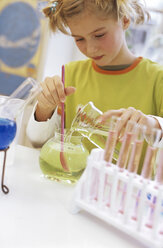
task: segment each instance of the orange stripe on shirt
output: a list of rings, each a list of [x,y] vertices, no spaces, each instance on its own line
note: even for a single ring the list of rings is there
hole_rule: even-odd
[[[100,68],[96,65],[94,61],[92,61],[92,65],[95,70],[96,71],[103,74],[117,75],[126,73],[130,71],[136,67],[141,61],[143,58],[144,57],[139,57],[133,62],[132,66],[131,64],[128,68],[122,70],[114,71],[108,70],[104,70]]]

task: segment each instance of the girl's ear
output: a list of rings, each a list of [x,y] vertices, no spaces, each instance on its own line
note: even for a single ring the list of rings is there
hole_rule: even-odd
[[[125,30],[127,30],[130,24],[130,19],[128,19],[125,15],[122,20],[123,28]]]

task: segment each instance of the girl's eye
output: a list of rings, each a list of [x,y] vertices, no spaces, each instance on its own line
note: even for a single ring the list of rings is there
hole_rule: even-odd
[[[74,40],[77,42],[82,41],[85,39],[81,38],[79,38]]]
[[[99,38],[104,36],[106,34],[98,34],[100,35],[95,35],[95,38]]]

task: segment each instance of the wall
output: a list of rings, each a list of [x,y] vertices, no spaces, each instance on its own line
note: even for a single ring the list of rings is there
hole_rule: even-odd
[[[79,51],[74,42],[73,38],[59,32],[55,34],[50,33],[49,36],[49,40],[47,44],[47,52],[46,56],[44,56],[45,61],[44,68],[43,79],[48,76],[59,75],[61,74],[61,66],[71,61],[83,59],[85,58]]]

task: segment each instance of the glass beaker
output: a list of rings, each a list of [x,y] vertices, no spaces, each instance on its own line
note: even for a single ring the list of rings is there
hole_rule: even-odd
[[[88,150],[86,149],[82,143],[82,136],[76,136],[75,133],[68,135],[70,134],[69,130],[65,130],[64,132],[63,139],[61,139],[61,135],[60,130],[56,130],[58,131],[55,131],[55,136],[46,142],[43,146],[41,150],[39,159],[40,167],[45,177],[46,177],[52,180],[60,181],[72,184],[78,181],[86,166],[87,158],[89,154]],[[68,169],[69,170],[64,170],[64,169],[61,163],[60,156],[61,150],[63,151],[66,162]]]
[[[84,137],[85,137],[94,145],[99,148],[100,148],[104,149],[106,145],[106,142],[108,138],[109,131],[111,131],[114,125],[115,127],[117,122],[118,123],[120,119],[118,117],[114,116],[113,116],[106,121],[105,124],[103,124],[99,122],[99,117],[104,113],[94,106],[93,102],[89,101],[86,105],[83,106],[79,105],[78,108],[77,113],[75,117],[72,122],[70,130],[71,132],[75,131],[79,133]],[[113,158],[113,163],[116,163],[118,157],[121,144],[118,139],[118,137],[114,137],[116,146],[114,147]]]
[[[0,102],[0,110],[2,114],[10,113],[14,116],[15,120],[23,111],[28,104],[35,99],[36,96],[40,93],[42,89],[39,83],[32,78],[28,77],[30,78],[25,79],[13,93],[9,96],[4,98],[3,101]]]
[[[88,102],[86,105],[78,107],[77,113],[71,124],[71,129],[70,129],[72,132],[75,131],[79,132],[80,134],[90,140],[90,142],[94,144],[96,147],[100,148],[104,148],[106,143],[106,140],[108,135],[109,127],[109,123],[106,123],[106,125],[101,124],[98,120],[98,118],[104,113],[94,106],[93,102]]]

